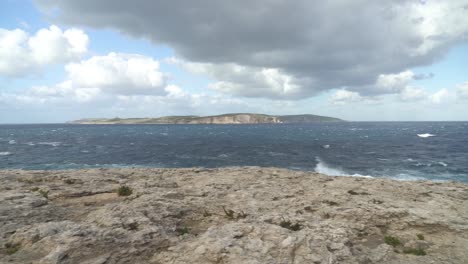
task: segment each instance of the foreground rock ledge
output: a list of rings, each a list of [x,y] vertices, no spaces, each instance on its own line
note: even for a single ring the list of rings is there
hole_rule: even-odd
[[[468,186],[460,183],[412,182],[350,177],[331,177],[318,174],[272,168],[243,167],[218,169],[99,169],[60,171],[0,171],[1,186],[0,201],[0,263],[270,263],[468,263]],[[121,185],[129,186],[134,192],[128,196],[118,196],[115,191]]]

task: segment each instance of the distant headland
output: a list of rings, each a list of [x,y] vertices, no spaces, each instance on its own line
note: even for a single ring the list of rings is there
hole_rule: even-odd
[[[266,124],[289,123],[305,123],[328,122],[344,122],[344,120],[332,117],[313,115],[309,114],[297,115],[273,115],[244,113],[231,113],[229,114],[211,116],[168,116],[156,118],[91,118],[81,119],[69,122],[73,124]]]

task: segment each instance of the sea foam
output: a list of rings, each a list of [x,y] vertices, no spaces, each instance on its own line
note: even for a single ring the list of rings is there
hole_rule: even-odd
[[[46,145],[56,147],[60,146],[62,143],[60,142],[39,142],[36,144],[41,145]]]
[[[316,157],[317,164],[314,170],[315,172],[331,176],[351,176],[356,177],[373,178],[372,176],[357,174],[353,174],[347,173],[344,171],[340,169],[334,168],[330,166],[317,157],[317,159]]]

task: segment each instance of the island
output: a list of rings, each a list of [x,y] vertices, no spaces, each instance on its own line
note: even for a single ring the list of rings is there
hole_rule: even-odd
[[[309,114],[295,115],[272,115],[245,113],[232,113],[228,114],[209,116],[167,116],[156,118],[91,118],[81,119],[69,122],[73,124],[268,124],[291,123],[305,123],[328,122],[343,122],[345,121],[338,118],[323,116]]]

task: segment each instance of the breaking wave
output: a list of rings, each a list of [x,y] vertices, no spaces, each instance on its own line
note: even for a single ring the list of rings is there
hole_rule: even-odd
[[[320,159],[321,158],[316,157],[317,164],[314,170],[315,172],[331,176],[351,176],[358,177],[373,178],[372,176],[357,174],[353,174],[347,173],[344,171],[340,169],[334,168],[330,166]]]

